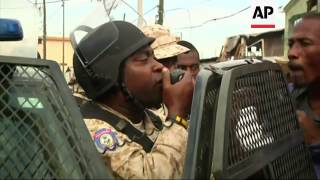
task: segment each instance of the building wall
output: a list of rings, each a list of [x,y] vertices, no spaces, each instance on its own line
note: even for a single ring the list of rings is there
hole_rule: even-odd
[[[283,34],[273,34],[273,36],[271,35],[265,38],[264,39],[264,56],[283,56]]]
[[[285,24],[284,43],[284,56],[288,61],[287,57],[288,51],[288,38],[289,38],[292,31],[292,25],[290,22],[297,18],[298,18],[299,15],[304,13],[307,12],[307,1],[309,0],[291,0],[286,6],[284,9],[284,10],[286,14],[285,20]]]
[[[63,41],[61,37],[47,37],[46,54],[46,59],[56,61],[60,66],[62,71],[63,56],[62,54],[63,52],[63,47],[62,43]],[[64,61],[65,65],[64,67],[64,71],[66,71],[68,67],[72,67],[73,49],[69,38],[65,38],[65,44]],[[44,59],[43,52],[43,44],[42,42],[38,44],[38,51],[42,59],[43,57]]]
[[[263,48],[263,54],[261,54],[262,56],[267,57],[283,57],[284,53],[283,47],[284,35],[284,30],[282,29],[283,30],[278,30],[265,32],[260,34],[256,34],[248,37],[248,47],[252,47],[253,46],[261,48]]]

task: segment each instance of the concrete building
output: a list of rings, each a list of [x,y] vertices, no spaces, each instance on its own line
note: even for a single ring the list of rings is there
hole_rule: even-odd
[[[222,51],[219,58],[219,61],[223,61],[240,59],[254,57],[254,58],[263,59],[270,58],[282,60],[283,58],[283,36],[284,32],[283,28],[278,30],[271,31],[255,34],[245,34],[234,36],[227,38]]]
[[[305,13],[310,12],[320,12],[320,0],[292,0],[284,7],[285,15],[286,13],[285,22],[285,27],[284,40],[285,38],[284,45],[284,56],[287,60],[288,45],[288,43],[287,41],[290,36],[290,35],[292,32],[293,27]]]
[[[71,45],[71,42],[69,38],[65,38],[65,42],[64,59],[64,63],[63,60],[63,38],[61,37],[52,37],[48,36],[47,38],[46,51],[46,59],[56,61],[60,66],[62,71],[63,68],[65,72],[68,68],[72,68],[73,49]],[[39,39],[38,46],[38,52],[41,58],[43,58],[43,43],[42,39]],[[64,65],[64,69],[63,67]]]

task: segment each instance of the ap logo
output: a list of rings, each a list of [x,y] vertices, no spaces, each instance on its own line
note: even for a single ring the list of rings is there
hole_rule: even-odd
[[[275,28],[275,17],[277,12],[277,8],[275,4],[274,0],[252,0],[251,7],[251,28]]]

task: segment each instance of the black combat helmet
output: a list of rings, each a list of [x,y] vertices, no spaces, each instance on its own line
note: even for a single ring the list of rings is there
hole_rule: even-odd
[[[87,96],[94,100],[98,98],[113,87],[118,85],[119,72],[120,66],[128,57],[141,48],[152,43],[154,39],[145,36],[137,27],[130,23],[122,21],[112,21],[104,24],[94,29],[85,36],[74,49],[75,51],[73,58],[73,64],[76,78],[81,87],[85,90]],[[113,29],[117,29],[117,33],[115,34]],[[110,36],[116,36],[116,38]]]

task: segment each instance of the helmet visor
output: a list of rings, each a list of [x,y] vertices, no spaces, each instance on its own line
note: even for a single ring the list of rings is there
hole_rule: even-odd
[[[87,68],[88,66],[92,64],[105,52],[117,41],[119,32],[117,28],[111,21],[108,14],[112,7],[107,7],[114,4],[112,3],[108,3],[104,1],[98,4],[93,10],[84,20],[80,25],[71,32],[70,37],[72,46],[76,55],[81,63],[83,67]],[[102,32],[98,32],[102,30],[98,28],[105,23],[109,23],[108,29]],[[96,36],[89,36],[93,34],[97,34],[100,36],[94,35]],[[81,42],[88,41],[85,43]]]

